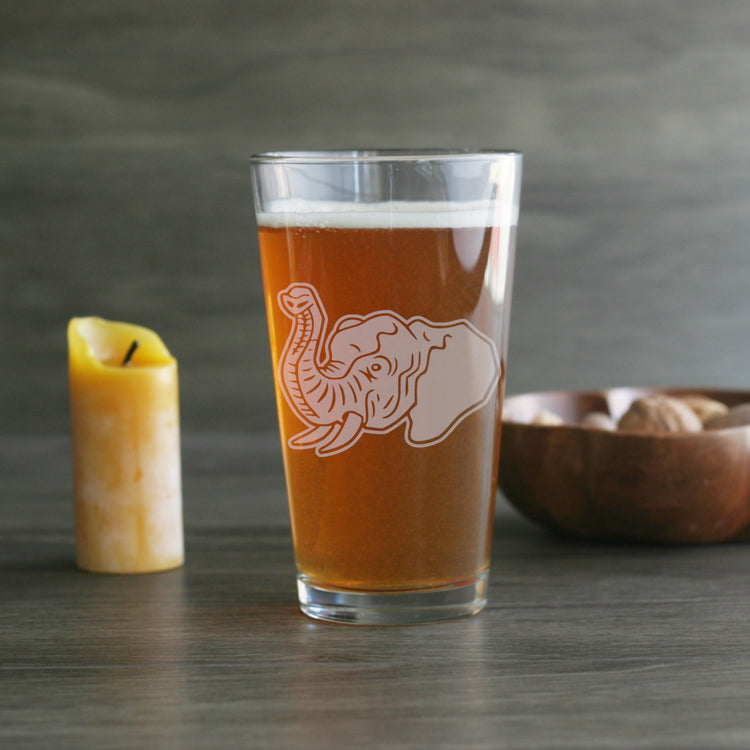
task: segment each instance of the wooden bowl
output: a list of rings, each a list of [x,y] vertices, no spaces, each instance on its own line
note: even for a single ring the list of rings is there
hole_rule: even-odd
[[[750,392],[704,389],[618,388],[594,392],[540,392],[507,397],[504,403],[499,482],[503,494],[521,513],[544,527],[579,538],[600,540],[673,543],[707,543],[750,538],[750,425],[691,433],[648,433],[599,430],[576,425],[590,411],[606,411],[617,421],[636,398],[653,394],[678,396],[699,393],[731,406],[750,401]],[[566,421],[558,426],[529,424],[541,410],[553,411]]]

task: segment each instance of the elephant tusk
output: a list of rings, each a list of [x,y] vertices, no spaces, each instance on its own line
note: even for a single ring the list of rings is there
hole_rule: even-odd
[[[324,443],[326,438],[336,426],[328,425],[315,426],[301,432],[290,438],[288,442],[290,447],[295,448],[304,448],[317,445],[322,442]]]
[[[348,412],[345,417],[342,426],[334,430],[330,439],[324,439],[317,444],[316,451],[317,455],[324,457],[343,451],[355,443],[360,437],[364,420],[362,416],[354,412]]]

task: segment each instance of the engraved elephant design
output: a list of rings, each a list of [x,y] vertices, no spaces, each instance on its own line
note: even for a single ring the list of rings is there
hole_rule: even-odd
[[[403,424],[405,440],[411,446],[420,447],[438,444],[466,417],[493,399],[500,376],[500,361],[494,342],[465,319],[438,324],[417,316],[407,320],[392,311],[378,311],[365,316],[347,315],[340,318],[328,333],[327,313],[314,286],[295,282],[277,294],[280,307],[293,323],[280,358],[278,376],[284,398],[306,428],[288,440],[293,449],[313,449],[321,457],[340,453],[355,444],[364,433],[386,433]]]

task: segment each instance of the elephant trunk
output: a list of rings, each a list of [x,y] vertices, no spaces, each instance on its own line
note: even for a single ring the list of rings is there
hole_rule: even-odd
[[[305,420],[313,424],[329,424],[341,420],[348,411],[359,411],[357,407],[359,398],[356,379],[331,377],[314,361],[310,362],[303,359],[295,370],[291,373],[287,384],[293,403]]]
[[[325,365],[319,363],[325,326],[324,312],[313,290],[301,286],[281,296],[282,305],[293,320],[293,328],[281,357],[279,371],[280,379],[287,393],[290,402],[303,420],[311,424],[324,425],[338,421],[348,411],[354,410],[359,395],[357,381],[342,377],[343,363],[330,362]]]

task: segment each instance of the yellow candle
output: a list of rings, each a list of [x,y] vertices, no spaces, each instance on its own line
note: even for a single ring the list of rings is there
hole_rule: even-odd
[[[140,326],[89,317],[72,319],[68,325],[69,375],[73,451],[77,565],[86,570],[105,573],[145,573],[178,567],[184,562],[177,363],[157,334]],[[123,363],[134,341],[139,342],[127,364]]]

